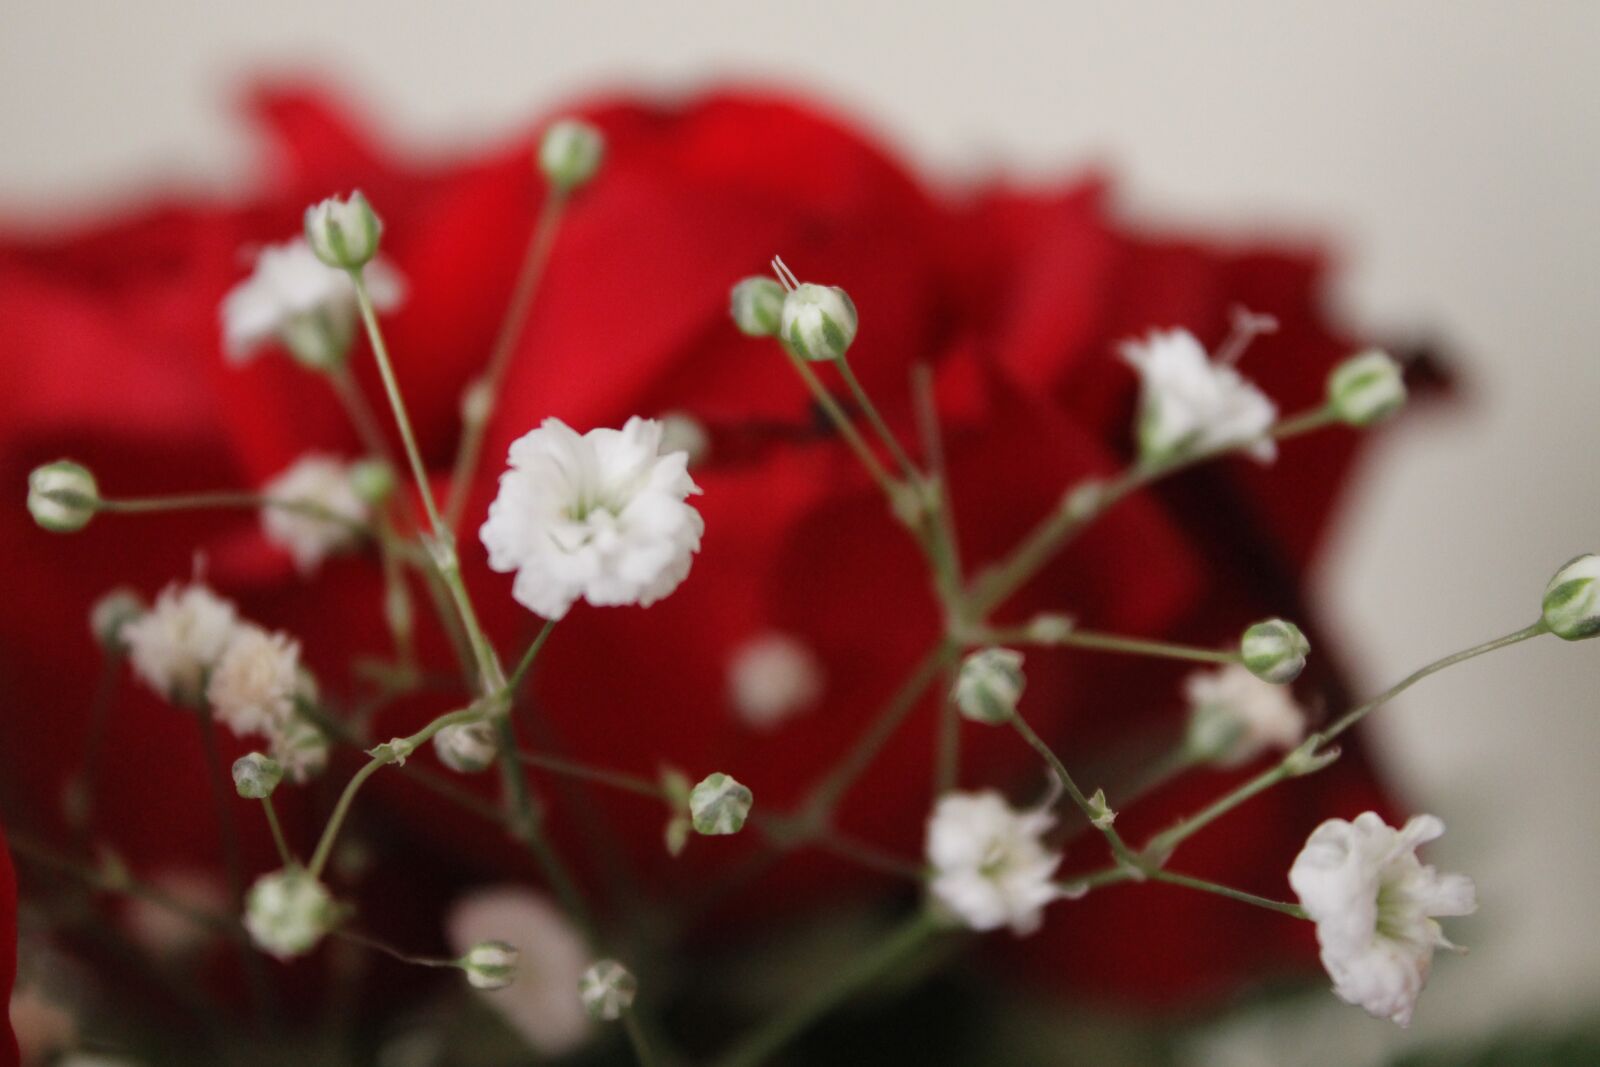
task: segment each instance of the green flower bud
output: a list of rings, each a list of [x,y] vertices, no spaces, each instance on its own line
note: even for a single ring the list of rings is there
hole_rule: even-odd
[[[637,979],[623,964],[613,959],[603,959],[590,966],[581,977],[579,985],[580,1000],[590,1017],[598,1021],[617,1021],[633,1005],[637,992]]]
[[[458,962],[468,981],[475,988],[489,990],[503,989],[511,985],[516,979],[519,954],[518,949],[504,941],[486,941],[474,944]]]
[[[1092,825],[1103,831],[1109,829],[1114,823],[1118,814],[1109,806],[1103,789],[1097,789],[1093,795],[1088,798],[1089,817]]]
[[[102,596],[93,606],[90,613],[90,628],[98,643],[108,652],[123,652],[126,646],[122,634],[123,627],[143,616],[148,607],[141,596],[130,587],[116,587]]]
[[[1240,650],[1243,663],[1256,677],[1273,684],[1283,685],[1292,682],[1303,671],[1310,648],[1309,643],[1298,626],[1285,620],[1275,618],[1254,624],[1245,630],[1240,643]]]
[[[694,831],[704,835],[724,835],[736,833],[742,829],[753,803],[753,794],[750,790],[726,774],[713,773],[696,785],[690,794],[689,805]]]
[[[597,171],[603,159],[605,144],[602,133],[589,123],[575,119],[562,119],[551,124],[544,133],[538,151],[538,165],[544,176],[560,191],[569,192],[588,182]]]
[[[801,285],[785,295],[780,325],[780,338],[791,351],[809,361],[818,362],[835,360],[843,357],[855,338],[858,327],[858,316],[854,304],[843,289],[807,283]]]
[[[1402,369],[1396,361],[1382,351],[1370,350],[1346,360],[1332,371],[1328,380],[1327,394],[1329,406],[1341,421],[1357,426],[1365,426],[1387,417],[1403,406],[1407,395]]]
[[[774,279],[759,275],[745,278],[732,287],[730,298],[730,314],[738,329],[748,336],[773,336],[780,329],[785,301],[784,288]]]
[[[244,924],[254,943],[264,951],[283,961],[308,953],[333,926],[338,918],[338,910],[328,890],[304,869],[288,868],[261,876],[247,894]]]
[[[44,529],[60,533],[74,532],[86,526],[94,516],[100,504],[97,484],[91,472],[82,465],[62,459],[36,468],[30,473],[27,506],[35,521]]]
[[[278,761],[260,752],[250,752],[234,761],[232,768],[232,777],[239,796],[248,799],[264,799],[270,797],[284,776],[284,769]]]
[[[383,225],[361,192],[355,190],[348,199],[328,198],[306,209],[304,220],[305,237],[318,258],[328,266],[351,271],[358,270],[373,259],[378,250]]]
[[[1002,648],[985,648],[968,655],[963,662],[951,695],[961,715],[970,721],[993,725],[1008,722],[1014,715],[1026,683],[1022,668],[1023,656],[1020,652]]]
[[[382,506],[397,488],[397,478],[394,468],[387,462],[380,459],[370,458],[354,462],[349,468],[349,478],[352,489],[363,502],[374,507]]]
[[[440,760],[449,768],[460,773],[476,773],[486,770],[495,760],[498,754],[498,745],[493,728],[486,722],[480,721],[446,726],[434,736],[433,743]]]
[[[1600,555],[1586,554],[1575,558],[1562,567],[1550,581],[1543,596],[1542,617],[1551,632],[1566,640],[1578,640],[1600,635]]]

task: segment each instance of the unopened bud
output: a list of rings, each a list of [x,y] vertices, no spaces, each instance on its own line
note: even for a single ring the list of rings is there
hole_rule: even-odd
[[[232,777],[239,796],[248,799],[264,799],[270,797],[282,779],[284,773],[283,768],[276,760],[260,752],[250,752],[234,761],[232,768]]]
[[[556,121],[549,126],[542,137],[538,152],[539,169],[554,186],[564,192],[573,190],[588,182],[598,170],[603,158],[605,145],[603,135],[595,126],[581,120],[568,118]]]
[[[694,830],[703,835],[725,835],[737,833],[743,826],[753,805],[753,795],[750,789],[724,773],[713,773],[696,785],[690,793],[689,807]]]
[[[352,271],[358,270],[374,258],[380,243],[382,224],[361,191],[354,191],[347,200],[332,196],[308,208],[303,219],[306,240],[319,259],[330,267]]]
[[[773,336],[780,329],[785,301],[785,290],[776,280],[763,276],[750,276],[733,285],[730,296],[730,314],[738,329],[748,336]]]
[[[1310,648],[1308,640],[1296,625],[1283,619],[1272,618],[1252,625],[1244,631],[1240,644],[1242,662],[1256,677],[1273,684],[1283,685],[1292,682],[1303,671]]]
[[[1337,746],[1318,751],[1324,740],[1320,735],[1313,735],[1283,758],[1284,771],[1291,777],[1305,776],[1321,770],[1336,761],[1342,753]]]
[[[1065,640],[1072,632],[1075,627],[1075,620],[1069,615],[1057,613],[1043,613],[1034,617],[1029,623],[1027,629],[1029,639],[1040,644],[1056,644]]]
[[[443,727],[432,739],[437,755],[448,768],[461,773],[478,773],[488,768],[498,756],[498,747],[493,729],[487,722],[473,722]]]
[[[1117,813],[1110,808],[1103,789],[1097,789],[1093,795],[1088,798],[1089,818],[1092,825],[1096,828],[1103,831],[1109,829],[1117,819]]]
[[[1020,652],[1002,648],[987,648],[968,654],[961,667],[951,696],[963,717],[975,722],[994,725],[1007,722],[1014,716],[1026,682],[1022,668],[1023,656]]]
[[[681,451],[687,454],[687,465],[692,468],[704,462],[710,451],[710,437],[704,425],[692,415],[677,410],[662,414],[659,419],[662,429],[659,451],[662,456]]]
[[[692,784],[687,776],[676,768],[664,767],[660,773],[660,783],[671,815],[664,829],[664,843],[668,854],[676,858],[684,851],[693,828],[690,812],[690,800],[692,792]]]
[[[858,318],[856,308],[847,293],[841,288],[806,283],[787,293],[784,300],[781,318],[781,340],[794,353],[809,361],[820,362],[836,360],[844,356],[857,334]]]
[[[1570,561],[1557,572],[1550,581],[1543,596],[1542,619],[1551,632],[1566,640],[1578,640],[1600,635],[1600,556],[1586,553]]]
[[[383,505],[394,492],[397,486],[397,476],[392,465],[381,459],[369,458],[352,463],[348,472],[351,488],[362,501],[374,507]]]
[[[127,587],[117,587],[102,596],[93,606],[90,613],[90,628],[98,643],[108,652],[121,652],[126,648],[121,632],[127,624],[141,617],[147,611],[147,605],[137,592]]]
[[[603,959],[590,966],[581,977],[579,985],[580,1001],[590,1017],[598,1021],[616,1021],[631,1008],[637,993],[637,979],[623,964],[613,959]]]
[[[331,928],[337,919],[337,909],[328,890],[305,870],[298,868],[287,868],[263,876],[254,883],[247,896],[244,924],[255,944],[264,951],[280,959],[287,960],[309,952]]]
[[[1358,426],[1371,424],[1389,416],[1403,406],[1407,395],[1402,368],[1387,354],[1378,350],[1370,350],[1346,360],[1333,370],[1328,380],[1327,396],[1330,407],[1341,421]]]
[[[90,522],[101,504],[94,475],[85,467],[72,461],[62,460],[36,467],[30,474],[27,507],[38,525],[53,532],[63,533],[79,531]]]
[[[468,982],[476,989],[495,990],[509,987],[516,979],[519,954],[517,948],[503,941],[487,941],[474,944],[457,963],[466,974]]]
[[[463,389],[460,401],[460,419],[465,426],[480,426],[487,421],[492,410],[494,395],[492,386],[487,378],[476,378]]]

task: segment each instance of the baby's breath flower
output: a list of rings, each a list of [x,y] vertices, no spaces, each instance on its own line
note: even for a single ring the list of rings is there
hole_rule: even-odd
[[[264,799],[271,796],[283,777],[284,769],[276,760],[260,752],[250,752],[236,759],[232,766],[232,777],[239,796],[248,799]]]
[[[459,965],[465,973],[468,981],[475,989],[496,990],[508,987],[516,980],[519,955],[518,949],[503,941],[492,940],[476,943],[459,959]]]
[[[1241,638],[1240,651],[1243,664],[1257,677],[1272,684],[1285,685],[1293,681],[1303,670],[1310,647],[1302,631],[1294,624],[1286,620],[1273,618],[1254,624],[1246,629]]]
[[[1212,362],[1196,338],[1186,330],[1152,331],[1145,339],[1123,343],[1122,355],[1141,375],[1141,389],[1138,437],[1141,459],[1154,463],[1246,445],[1251,456],[1265,463],[1275,458],[1276,445],[1267,434],[1277,416],[1273,403],[1231,366]]]
[[[719,772],[711,774],[696,785],[690,793],[689,804],[694,831],[703,835],[725,835],[737,833],[743,826],[754,802],[751,790],[728,775]]]
[[[686,578],[703,532],[703,521],[686,497],[701,492],[687,473],[685,452],[660,455],[661,425],[653,420],[630,418],[622,430],[597,429],[581,435],[553,417],[512,444],[506,473],[480,533],[493,570],[516,572],[512,595],[526,607],[550,620],[560,619],[579,597],[596,606],[632,604],[647,606],[671,593]]]
[[[1328,401],[1330,408],[1340,420],[1351,425],[1364,426],[1388,417],[1402,407],[1407,396],[1402,370],[1398,363],[1383,351],[1371,350],[1346,360],[1332,371],[1328,380]]]
[[[206,691],[214,716],[237,735],[259,734],[270,735],[287,723],[294,710],[294,699],[299,683],[299,643],[282,632],[271,632],[249,623],[237,626],[210,676]]]
[[[27,505],[35,521],[44,529],[60,533],[76,532],[88,524],[97,512],[100,501],[96,479],[87,468],[73,461],[61,460],[36,467],[29,475]]]
[[[164,897],[160,902],[144,896],[133,896],[128,899],[124,922],[132,939],[156,955],[167,958],[178,957],[202,947],[214,936],[214,928],[195,922],[193,913],[217,916],[226,915],[232,906],[226,885],[212,872],[178,867],[159,870],[148,878],[149,885]],[[173,902],[183,906],[187,911],[174,910]]]
[[[598,1021],[615,1021],[631,1008],[637,993],[637,980],[625,965],[614,959],[603,959],[595,963],[584,972],[579,984],[580,1001],[590,1017]]]
[[[1586,554],[1569,561],[1548,583],[1542,603],[1542,619],[1551,632],[1566,640],[1578,640],[1600,635],[1600,555]]]
[[[1005,723],[1013,717],[1027,681],[1022,669],[1023,654],[1010,649],[990,647],[976,651],[966,657],[959,671],[951,697],[963,717],[975,722],[990,724]]]
[[[347,198],[331,197],[307,208],[304,217],[304,234],[307,242],[319,260],[330,267],[351,271],[362,268],[376,256],[382,232],[382,224],[364,195],[358,189]]]
[[[128,624],[143,616],[148,609],[142,597],[130,587],[119,586],[102,595],[90,609],[90,628],[98,643],[108,652],[126,652],[126,641],[122,632]]]
[[[309,952],[333,926],[337,919],[337,908],[328,890],[305,870],[296,867],[265,874],[253,884],[247,895],[244,924],[254,943],[264,951],[285,961]]]
[[[1416,849],[1444,833],[1443,822],[1431,815],[1414,816],[1401,831],[1389,827],[1377,814],[1367,811],[1351,822],[1335,819],[1324,822],[1313,832],[1291,868],[1288,879],[1315,927],[1323,964],[1334,981],[1334,992],[1347,1002],[1406,1027],[1428,977],[1435,947],[1453,948],[1433,917],[1471,914],[1477,907],[1472,879],[1460,874],[1443,874],[1417,860]]]
[[[305,455],[262,487],[262,495],[271,502],[261,509],[262,528],[267,540],[288,552],[302,574],[315,570],[326,556],[353,545],[359,536],[357,527],[369,520],[369,507],[357,490],[351,465],[334,457],[314,453]],[[327,519],[283,504],[305,505],[327,513]]]
[[[771,278],[757,275],[745,278],[732,287],[730,298],[730,314],[738,329],[748,336],[771,336],[777,334],[780,327],[785,300],[785,291],[779,283]]]
[[[571,191],[588,182],[598,170],[604,156],[605,144],[603,135],[593,124],[574,118],[565,118],[552,123],[545,131],[538,149],[538,166],[552,184],[563,191]]]
[[[1215,671],[1191,674],[1184,685],[1190,705],[1187,744],[1191,755],[1219,767],[1240,767],[1268,749],[1292,750],[1305,733],[1305,717],[1286,688],[1261,680],[1242,665],[1230,664]]]
[[[855,339],[859,323],[856,308],[847,293],[842,288],[806,283],[788,292],[784,299],[780,325],[780,339],[791,351],[809,361],[818,362],[835,360],[843,357]]]
[[[1046,849],[1041,839],[1055,821],[1046,811],[1016,811],[995,791],[973,793],[949,793],[939,800],[927,829],[927,858],[935,873],[930,888],[935,899],[974,930],[986,931],[1008,926],[1019,936],[1034,932],[1042,921],[1042,908],[1060,895],[1052,880],[1061,857]]]
[[[498,745],[493,728],[486,722],[480,722],[453,724],[440,729],[433,737],[434,748],[441,761],[449,768],[460,773],[478,773],[488,768],[498,756]]]
[[[328,764],[330,748],[329,739],[320,726],[300,711],[300,704],[315,705],[318,699],[315,679],[302,667],[297,676],[293,699],[297,709],[268,734],[271,757],[278,762],[289,779],[296,784],[302,784],[321,774]]]
[[[809,647],[790,635],[773,632],[756,636],[736,648],[728,664],[727,679],[729,699],[739,719],[756,729],[770,729],[813,705],[821,695],[824,681],[822,666]]]
[[[150,610],[121,628],[134,672],[149,687],[175,703],[197,707],[204,696],[205,675],[217,663],[240,625],[235,606],[198,581],[187,586],[174,583],[163,589]]]

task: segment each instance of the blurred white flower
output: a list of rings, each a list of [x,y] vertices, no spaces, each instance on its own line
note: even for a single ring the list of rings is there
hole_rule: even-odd
[[[318,775],[326,768],[329,758],[330,742],[320,727],[300,714],[292,714],[268,734],[270,754],[291,781],[297,784],[303,784]],[[302,671],[302,693],[306,675]]]
[[[479,888],[455,902],[446,918],[447,939],[455,952],[464,955],[481,942],[499,941],[517,950],[517,982],[503,989],[478,991],[541,1055],[557,1057],[583,1044],[590,1032],[590,1023],[579,996],[579,983],[591,959],[582,937],[547,898],[520,886],[507,885]]]
[[[221,306],[225,351],[230,362],[243,363],[253,358],[265,344],[280,343],[302,362],[315,367],[330,368],[343,358],[354,332],[357,310],[354,289],[346,272],[323,264],[302,237],[262,248],[257,256],[252,274],[228,293]],[[380,310],[392,309],[402,300],[404,288],[400,276],[381,259],[367,265],[364,273],[374,305]]]
[[[1155,462],[1247,444],[1249,455],[1265,463],[1276,457],[1276,443],[1266,435],[1276,417],[1276,408],[1268,398],[1230,366],[1212,362],[1196,338],[1186,330],[1151,331],[1145,339],[1125,342],[1121,349],[1124,359],[1140,373],[1141,385],[1138,436],[1141,458]]]
[[[151,688],[173,702],[196,706],[200,703],[206,672],[216,665],[239,625],[236,608],[199,581],[185,586],[174,582],[163,589],[148,612],[122,626],[121,635],[128,648],[133,671]]]
[[[646,606],[670,594],[688,574],[703,531],[703,519],[685,498],[700,491],[686,471],[687,453],[659,454],[661,423],[634,417],[620,430],[596,429],[580,435],[558,419],[550,419],[512,444],[498,493],[480,533],[494,570],[517,572],[512,593],[521,604],[550,620],[560,619],[579,597],[597,606],[636,604]]]
[[[74,1018],[68,1011],[31,984],[13,991],[9,1004],[9,1020],[17,1043],[21,1064],[43,1064],[52,1056],[72,1046],[77,1040],[77,1030]]]
[[[244,924],[254,943],[262,950],[283,961],[308,953],[332,926],[337,918],[337,906],[325,886],[300,867],[291,867],[266,874],[257,879],[247,894]]]
[[[354,524],[364,524],[369,518],[369,507],[357,493],[351,474],[351,464],[334,457],[320,454],[306,454],[261,488],[261,494],[275,504],[294,503],[309,505]],[[301,573],[313,571],[326,556],[350,546],[358,540],[360,533],[350,524],[278,506],[266,506],[261,509],[262,528],[267,540],[289,552]]]
[[[256,625],[246,623],[237,626],[210,676],[206,694],[215,717],[237,735],[260,734],[269,735],[287,725],[294,711],[294,699],[299,683],[299,643],[282,632],[269,632]]]
[[[1443,874],[1417,860],[1416,848],[1443,835],[1443,822],[1431,815],[1414,816],[1400,831],[1390,827],[1374,812],[1365,812],[1352,821],[1327,820],[1314,831],[1292,865],[1288,880],[1315,925],[1322,963],[1334,981],[1334,992],[1348,1003],[1362,1007],[1371,1014],[1407,1026],[1428,976],[1435,947],[1453,948],[1433,916],[1469,915],[1477,908],[1473,880],[1462,874]]]
[[[769,632],[750,639],[737,647],[728,663],[727,680],[729,699],[738,717],[747,724],[758,729],[770,729],[814,704],[822,694],[824,679],[822,665],[809,647],[788,634]]]
[[[949,794],[940,799],[927,826],[927,858],[935,873],[930,888],[934,897],[970,927],[984,932],[1008,925],[1018,936],[1035,932],[1042,920],[1042,908],[1061,896],[1052,879],[1061,857],[1045,848],[1041,838],[1055,824],[1052,816],[1043,810],[1016,811],[995,791]]]
[[[1286,750],[1294,748],[1304,736],[1306,719],[1287,687],[1263,681],[1241,664],[1230,664],[1215,671],[1191,674],[1184,683],[1190,707],[1187,744],[1194,757],[1224,768],[1243,765],[1267,750]]]
[[[214,936],[213,930],[170,906],[142,896],[129,897],[124,922],[132,939],[154,955],[170,958],[183,955],[204,944]],[[197,869],[169,868],[155,873],[146,880],[149,885],[189,911],[227,917],[232,906],[225,886],[214,874]]]

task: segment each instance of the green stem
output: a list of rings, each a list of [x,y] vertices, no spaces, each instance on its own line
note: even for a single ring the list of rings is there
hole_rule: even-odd
[[[514,699],[524,679],[556,624],[556,620],[550,620],[545,623],[522,656],[514,670],[506,686],[509,696]]]
[[[343,526],[355,533],[365,535],[371,532],[367,524],[332,511],[308,500],[288,500],[272,498],[256,492],[226,490],[140,498],[102,498],[94,505],[97,511],[118,514],[140,514],[188,510],[231,509],[258,510],[268,508],[296,513],[306,517]]]
[[[912,461],[873,403],[856,376],[846,355],[842,355],[833,361],[845,381],[850,392],[876,434],[892,455],[904,478],[909,484],[915,484],[922,480],[921,473]]]
[[[790,350],[788,346],[779,344],[797,373],[853,452],[893,505],[897,495],[897,489],[894,481],[841,407],[822,383],[805,359]]]
[[[365,449],[370,455],[395,466],[395,455],[375,413],[350,371],[348,364],[341,360],[329,373],[329,379],[332,387]]]
[[[597,945],[597,929],[575,881],[548,843],[542,832],[543,811],[533,795],[522,771],[515,727],[509,715],[500,715],[495,723],[500,745],[498,758],[506,793],[506,805],[511,817],[508,826],[512,834],[526,844],[564,908],[584,932],[591,945]]]
[[[832,980],[790,1003],[769,1020],[742,1039],[716,1063],[716,1067],[761,1067],[794,1038],[855,993],[889,972],[927,942],[940,929],[937,920],[928,912],[921,912],[833,975]]]
[[[1070,797],[1092,824],[1097,815],[1088,799],[1077,785],[1058,756],[1049,748],[1020,715],[1014,713],[1009,721],[1024,739],[1046,762],[1052,769]],[[1118,861],[1136,870],[1142,871],[1145,866],[1143,860],[1128,847],[1112,824],[1097,828],[1105,838]]]
[[[654,1067],[656,1061],[641,1025],[632,1009],[623,1011],[622,1021],[635,1056],[641,1067]]]
[[[1303,908],[1296,904],[1277,901],[1219,884],[1177,873],[1163,870],[1155,870],[1148,875],[1154,880],[1218,895],[1240,902],[1271,910],[1302,920],[1309,918]]]
[[[459,961],[452,959],[414,956],[397,949],[378,939],[344,928],[337,928],[330,933],[333,937],[381,954],[406,964],[434,968],[459,968]]]
[[[1161,641],[1137,638],[1086,630],[1072,630],[1043,639],[1034,635],[1028,626],[986,632],[981,635],[983,644],[1036,644],[1054,647],[1073,647],[1187,661],[1223,664],[1240,662],[1238,650],[1221,650]]]
[[[272,802],[270,796],[262,797],[262,806],[280,859],[286,868],[299,865],[288,845]]]
[[[550,755],[518,751],[515,757],[523,764],[572,778],[621,790],[664,801],[669,798],[661,785],[648,779],[626,773],[591,767]]]
[[[935,795],[939,796],[957,787],[959,776],[962,727],[962,719],[953,695],[959,669],[953,664],[946,668],[944,678],[944,693],[940,708],[938,742],[935,754]]]

